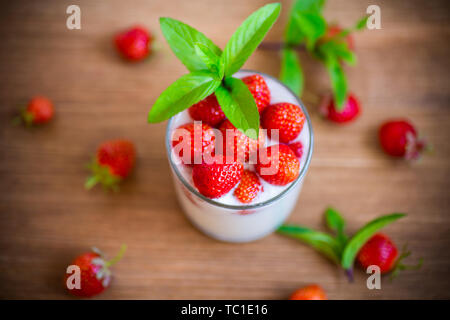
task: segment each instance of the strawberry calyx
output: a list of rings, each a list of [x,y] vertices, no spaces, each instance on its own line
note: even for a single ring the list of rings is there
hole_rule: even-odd
[[[403,264],[402,262],[403,260],[411,255],[411,251],[409,251],[406,244],[405,244],[402,250],[402,252],[395,263],[390,273],[390,280],[392,280],[396,277],[397,277],[400,272],[406,270],[419,270],[422,266],[423,262],[423,258],[419,258],[419,260],[416,265],[411,265]]]
[[[430,150],[430,149],[424,139],[417,138],[415,135],[410,132],[409,131],[406,135],[406,139],[407,141],[406,145],[404,158],[407,160],[418,160],[421,156],[424,151],[426,151]]]
[[[108,165],[102,165],[94,159],[87,167],[92,173],[86,180],[85,185],[85,189],[89,190],[99,183],[103,186],[105,190],[119,191],[119,183],[121,182],[122,178],[112,173]]]
[[[127,248],[128,247],[123,243],[119,252],[115,257],[108,261],[105,260],[105,257],[102,251],[95,247],[91,248],[93,252],[99,255],[99,257],[92,259],[91,264],[100,268],[95,272],[96,279],[102,282],[103,287],[107,287],[110,282],[112,274],[109,268],[120,260],[123,256]]]

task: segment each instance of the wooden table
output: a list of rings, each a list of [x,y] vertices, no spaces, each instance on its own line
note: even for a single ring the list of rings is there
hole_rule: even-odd
[[[74,256],[96,245],[112,256],[124,242],[129,248],[122,262],[114,266],[115,278],[111,288],[99,297],[117,299],[284,299],[297,287],[316,282],[325,288],[331,299],[450,298],[450,262],[449,167],[450,150],[449,67],[450,45],[449,7],[447,1],[376,1],[382,9],[382,30],[360,32],[355,37],[358,66],[347,69],[352,90],[362,100],[363,114],[357,122],[341,127],[326,123],[318,115],[314,104],[308,103],[315,133],[315,151],[300,199],[289,221],[324,230],[322,211],[329,205],[338,208],[348,220],[348,230],[353,231],[375,216],[392,212],[407,212],[409,217],[386,228],[386,232],[400,245],[407,242],[415,258],[424,257],[422,270],[405,272],[391,283],[384,278],[381,290],[367,290],[364,272],[356,271],[356,283],[349,284],[341,271],[316,252],[299,242],[276,235],[248,244],[228,244],[212,240],[194,229],[184,216],[176,202],[164,146],[165,124],[151,125],[146,123],[147,112],[161,91],[186,70],[170,51],[159,30],[158,17],[167,16],[178,18],[202,30],[222,47],[235,29],[247,15],[267,1],[254,0],[138,1],[77,1],[82,11],[82,30],[66,29],[66,7],[74,1],[30,1],[3,2],[0,12],[0,298],[67,299],[62,280],[65,269]],[[104,194],[100,188],[87,193],[82,186],[87,173],[83,167],[101,141],[123,136],[135,141],[139,153],[137,169],[118,194]],[[434,154],[413,165],[391,160],[383,154],[377,144],[376,131],[382,120],[404,116],[412,120],[434,146]],[[160,48],[147,62],[131,65],[118,58],[110,43],[114,32],[138,22],[155,32]],[[56,105],[56,119],[50,125],[32,130],[11,126],[11,119],[18,108],[33,94],[49,95]],[[330,0],[326,8],[326,16],[348,26],[362,16],[372,0]],[[302,55],[307,74],[307,91],[319,93],[329,88],[326,72],[314,61]],[[244,67],[278,75],[279,61],[277,53],[258,51]],[[266,39],[280,40],[291,1],[283,1],[282,15]]]

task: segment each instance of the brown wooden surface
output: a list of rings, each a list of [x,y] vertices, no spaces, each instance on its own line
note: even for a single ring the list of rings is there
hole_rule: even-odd
[[[408,242],[415,258],[424,257],[423,270],[406,272],[391,283],[384,278],[381,291],[369,291],[365,285],[365,273],[357,271],[355,284],[349,284],[340,270],[310,248],[295,241],[276,235],[248,244],[226,244],[209,239],[191,226],[176,203],[163,141],[165,124],[151,125],[146,123],[147,112],[159,93],[185,71],[162,38],[157,17],[170,16],[184,21],[203,31],[222,47],[235,29],[247,15],[267,1],[253,0],[131,1],[77,1],[82,10],[82,30],[67,31],[65,10],[73,1],[30,1],[1,2],[0,19],[0,298],[69,298],[61,284],[66,267],[73,257],[95,244],[111,256],[125,243],[130,247],[122,262],[114,268],[115,278],[112,286],[100,298],[170,299],[175,298],[210,299],[285,299],[297,287],[313,282],[321,283],[332,299],[385,298],[450,298],[449,142],[450,135],[449,82],[450,31],[447,1],[376,1],[382,9],[382,30],[366,31],[355,36],[359,65],[348,70],[351,88],[360,97],[364,109],[360,120],[348,126],[339,127],[323,122],[309,103],[317,144],[301,196],[290,221],[323,230],[322,211],[330,204],[339,209],[348,220],[348,228],[351,232],[378,215],[395,211],[409,213],[407,218],[385,229],[399,245]],[[124,136],[135,141],[139,153],[137,169],[118,194],[104,194],[100,188],[87,193],[82,186],[87,173],[83,167],[100,141]],[[413,165],[393,161],[382,154],[377,144],[376,129],[383,120],[392,117],[409,117],[434,146],[434,154]],[[161,47],[146,63],[128,64],[119,59],[110,44],[114,32],[138,21],[154,31]],[[51,125],[33,130],[11,126],[10,121],[18,107],[34,94],[48,95],[55,102],[57,117]],[[358,19],[373,0],[328,0],[326,16],[348,26]],[[315,62],[302,55],[307,74],[307,90],[321,93],[329,87],[325,71]],[[280,61],[276,53],[258,51],[244,66],[277,76]],[[290,1],[284,1],[282,15],[266,39],[276,40],[281,37]]]

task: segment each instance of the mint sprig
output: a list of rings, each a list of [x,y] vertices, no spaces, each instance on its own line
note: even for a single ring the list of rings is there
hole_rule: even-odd
[[[353,280],[353,267],[356,256],[363,245],[378,231],[385,226],[405,216],[403,213],[395,213],[382,216],[371,221],[356,232],[352,237],[348,237],[345,232],[345,221],[336,209],[328,208],[325,212],[325,218],[328,228],[334,232],[334,236],[329,234],[313,230],[299,225],[287,224],[282,225],[276,232],[286,236],[298,239],[308,244],[342,267],[345,270],[351,281]]]
[[[278,2],[264,6],[250,15],[234,33],[223,51],[202,33],[182,22],[169,18],[161,18],[160,23],[163,34],[175,54],[191,73],[183,76],[177,80],[164,91],[155,102],[149,113],[148,122],[161,122],[188,108],[211,94],[216,93],[219,104],[227,117],[234,126],[252,139],[257,139],[259,132],[259,114],[254,99],[246,85],[239,79],[231,76],[238,71],[258,46],[277,19],[281,10],[281,6]]]

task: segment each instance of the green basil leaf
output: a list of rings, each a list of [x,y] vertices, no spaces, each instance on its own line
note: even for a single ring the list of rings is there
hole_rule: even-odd
[[[170,18],[160,18],[160,26],[163,34],[174,53],[188,69],[190,71],[195,71],[207,69],[207,66],[201,57],[196,54],[195,44],[200,43],[207,47],[212,52],[217,56],[221,56],[221,49],[216,46],[213,42],[202,33],[180,21]]]
[[[340,247],[338,242],[331,236],[325,233],[315,231],[311,229],[296,225],[288,225],[284,224],[276,231],[283,235],[298,239],[304,242],[323,254],[333,261],[339,264],[340,258]]]
[[[220,85],[220,81],[216,80],[214,74],[206,71],[196,71],[182,76],[169,86],[158,98],[151,109],[148,116],[148,122],[152,123],[159,122],[166,120],[210,95],[214,92],[216,88]]]
[[[365,26],[366,28],[367,21],[369,17],[367,16],[364,17],[358,21],[354,27],[355,30],[362,30]]]
[[[346,101],[347,97],[347,81],[343,70],[337,59],[333,56],[327,56],[325,63],[331,79],[334,98],[336,105],[338,111],[342,110]]]
[[[314,46],[318,39],[324,35],[327,27],[325,19],[322,17],[321,13],[309,12],[297,12],[295,15],[299,30],[305,35],[307,44],[307,48],[311,50]]]
[[[285,42],[291,45],[295,45],[300,43],[303,39],[304,35],[298,26],[296,16],[297,13],[305,12],[316,13],[320,13],[326,0],[296,0],[291,10],[285,33]]]
[[[221,57],[224,63],[225,69],[224,76],[231,76],[241,68],[245,62],[257,47],[276,20],[280,12],[281,6],[279,3],[275,3],[266,5],[250,15],[238,28],[228,42]]]
[[[222,81],[223,75],[223,68],[221,64],[220,63],[220,57],[215,54],[210,48],[205,45],[201,43],[195,43],[195,49],[197,56],[199,56],[203,61],[207,67],[212,73],[217,75],[218,80]]]
[[[405,216],[405,214],[399,213],[393,213],[393,214],[382,216],[378,218],[373,220],[360,229],[349,241],[346,246],[343,252],[342,257],[341,264],[344,269],[348,270],[353,268],[354,261],[356,256],[361,248],[378,230],[387,225]]]
[[[295,50],[288,48],[284,48],[282,52],[281,70],[280,75],[280,80],[290,88],[296,95],[301,96],[303,87],[304,80],[303,71],[301,67],[297,52]]]
[[[248,88],[241,79],[240,79],[230,77],[225,79],[225,86],[218,87],[215,93],[219,103],[225,115],[236,128],[252,139],[257,139],[259,134],[259,113],[254,99]]]
[[[348,239],[346,235],[344,230],[345,228],[345,222],[343,218],[336,210],[332,208],[328,208],[325,212],[325,217],[327,225],[331,230],[335,231],[337,235],[336,239],[340,244],[342,249],[344,248],[346,244]]]

